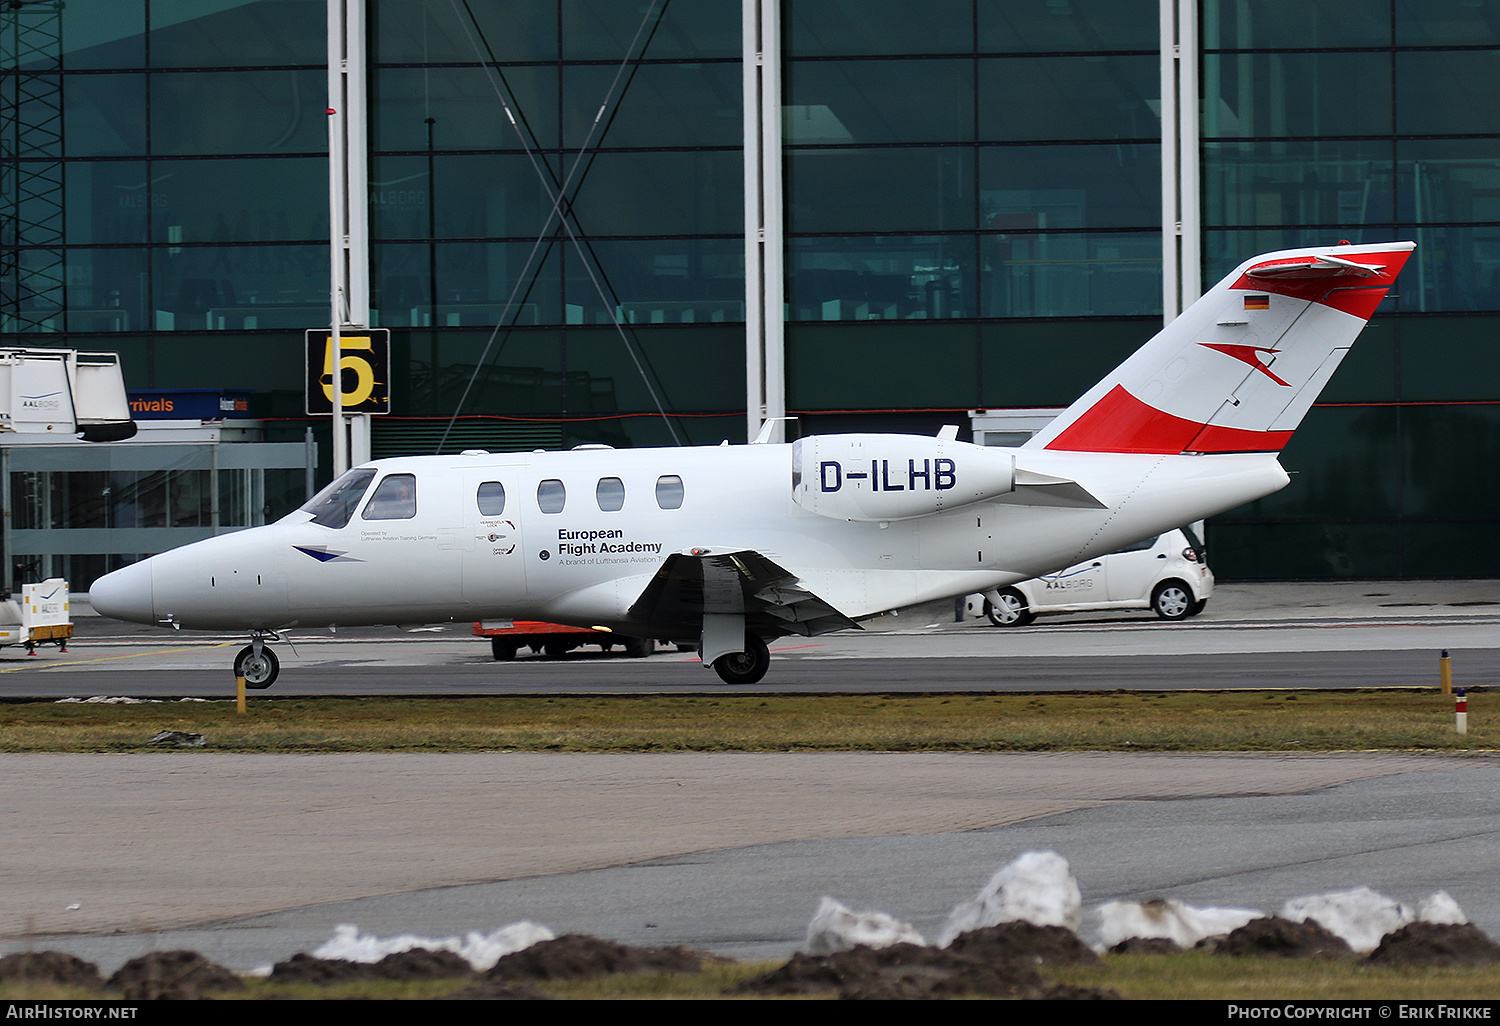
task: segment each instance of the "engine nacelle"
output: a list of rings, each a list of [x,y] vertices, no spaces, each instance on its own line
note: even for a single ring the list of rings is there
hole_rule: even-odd
[[[910,519],[953,509],[1008,493],[1015,488],[1014,455],[961,442],[921,436],[870,434],[810,436],[792,443],[792,480],[794,500],[803,508],[826,517],[854,521],[888,521]]]

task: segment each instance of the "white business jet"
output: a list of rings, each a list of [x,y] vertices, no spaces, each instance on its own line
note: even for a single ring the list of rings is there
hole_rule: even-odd
[[[1272,494],[1289,480],[1276,458],[1405,264],[1414,244],[1339,245],[1265,254],[1245,262],[1021,448],[980,447],[957,441],[955,427],[931,437],[872,434],[814,436],[787,443],[621,450],[595,446],[568,451],[385,458],[348,471],[299,509],[273,524],[190,544],[107,574],[90,591],[95,609],[117,619],[182,628],[248,630],[251,641],[234,663],[251,687],[270,686],[279,664],[267,641],[292,628],[514,618],[558,622],[634,636],[692,643],[726,683],[755,683],[769,668],[769,640],[827,633],[897,607],[1002,588]]]

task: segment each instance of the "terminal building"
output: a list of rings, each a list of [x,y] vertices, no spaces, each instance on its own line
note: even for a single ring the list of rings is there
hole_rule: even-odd
[[[306,412],[307,330],[330,327],[333,266],[345,323],[390,331],[390,410],[356,435],[355,454],[743,442],[763,418],[788,416],[787,436],[841,430],[935,431],[945,422],[1002,441],[1075,398],[1243,258],[1281,247],[1410,239],[1419,245],[1402,278],[1283,454],[1290,487],[1208,523],[1209,558],[1221,579],[1500,576],[1500,294],[1500,0],[637,0],[111,0],[110,4],[27,0],[0,8],[0,345],[119,352],[129,390],[145,405],[177,392],[244,398],[219,421],[256,421],[213,442],[305,445],[311,426],[327,482],[331,430]],[[41,554],[78,589],[142,552],[140,529],[104,521],[109,475],[83,456],[23,512],[28,531],[88,531],[87,546]],[[163,497],[160,526],[218,530],[277,516],[303,501],[305,466],[291,449],[270,485],[236,477],[232,516],[206,498],[216,467],[246,468],[247,460],[196,457],[182,526]],[[163,488],[148,455],[121,458],[139,489]]]

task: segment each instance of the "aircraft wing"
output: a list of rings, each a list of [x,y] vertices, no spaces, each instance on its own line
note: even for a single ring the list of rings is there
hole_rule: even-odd
[[[705,614],[744,614],[746,628],[764,637],[791,635],[814,636],[845,628],[859,628],[858,624],[806,588],[797,576],[754,550],[697,554],[678,553],[668,556],[629,611],[630,617],[648,624],[654,631],[673,636],[698,635]]]

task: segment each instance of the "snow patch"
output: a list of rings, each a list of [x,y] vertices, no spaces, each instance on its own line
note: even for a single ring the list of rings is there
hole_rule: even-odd
[[[1066,859],[1052,851],[1025,852],[998,870],[976,897],[954,907],[938,939],[938,947],[945,947],[961,933],[1010,921],[1024,921],[1043,926],[1063,926],[1076,932],[1081,920],[1081,894]]]
[[[1098,907],[1092,914],[1097,920],[1097,949],[1106,950],[1129,938],[1167,938],[1186,950],[1205,938],[1228,933],[1263,915],[1259,910],[1235,908],[1198,908],[1173,899],[1153,899],[1145,902],[1111,901]]]
[[[92,696],[85,698],[78,698],[74,697],[60,699],[54,704],[66,704],[70,703],[91,704],[160,704],[162,700],[156,699],[145,699],[122,696]]]
[[[387,955],[415,949],[452,952],[467,960],[476,970],[482,971],[493,967],[500,958],[526,948],[536,943],[555,939],[554,933],[546,927],[527,921],[518,921],[486,935],[471,931],[462,938],[431,939],[411,935],[383,938],[361,934],[356,925],[342,924],[335,928],[334,936],[312,952],[314,958],[337,959],[365,963],[375,963]]]
[[[1468,924],[1469,920],[1455,900],[1445,891],[1438,891],[1418,903],[1417,916],[1419,921],[1435,924],[1461,925]]]
[[[1287,901],[1282,907],[1281,916],[1292,921],[1313,921],[1345,940],[1355,951],[1366,953],[1375,950],[1384,936],[1414,921],[1454,924],[1467,923],[1467,919],[1455,900],[1445,891],[1435,892],[1412,909],[1365,886],[1351,889],[1304,896]]]
[[[831,897],[823,896],[808,928],[805,949],[810,955],[830,954],[860,946],[883,948],[899,943],[925,945],[925,939],[912,927],[883,912],[871,911],[856,913]]]
[[[1405,906],[1365,886],[1344,890],[1304,896],[1288,900],[1282,907],[1280,916],[1293,922],[1312,921],[1345,940],[1355,951],[1368,953],[1373,950],[1384,936],[1415,920],[1415,913]]]

